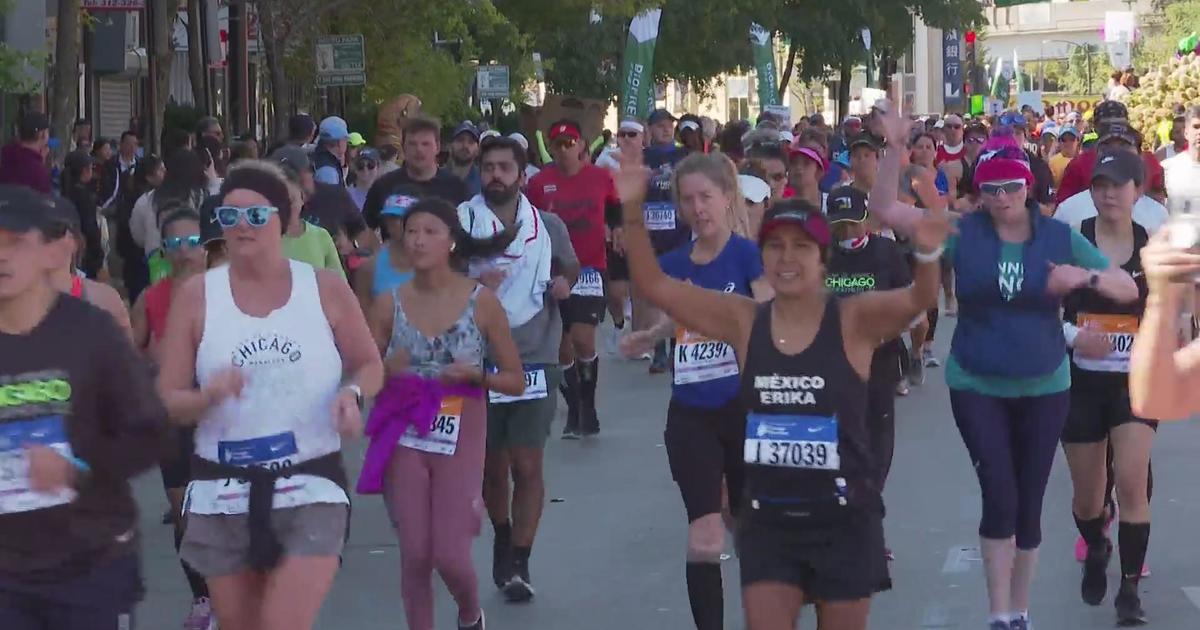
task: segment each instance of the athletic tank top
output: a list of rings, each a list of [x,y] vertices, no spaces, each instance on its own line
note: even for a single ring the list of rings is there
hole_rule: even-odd
[[[371,290],[372,298],[391,291],[398,286],[411,279],[413,275],[413,271],[398,271],[391,265],[389,248],[385,246],[380,248],[375,257],[375,265],[373,283]]]
[[[242,370],[246,383],[240,395],[212,406],[200,418],[195,435],[195,455],[217,463],[244,467],[259,466],[274,469],[290,466],[341,450],[341,443],[330,413],[343,374],[342,361],[320,301],[316,273],[311,265],[291,260],[292,289],[287,303],[262,318],[247,315],[233,302],[228,265],[212,269],[205,274],[205,324],[196,359],[196,379],[202,388],[220,372],[233,366]],[[248,511],[249,484],[236,480],[193,481],[188,487],[187,510],[203,514],[239,514]],[[347,495],[335,482],[309,474],[278,478],[273,503],[275,509],[318,503],[348,503]]]
[[[483,336],[476,322],[475,312],[477,299],[483,286],[479,285],[474,289],[462,314],[449,328],[434,337],[427,337],[407,320],[398,288],[394,290],[395,302],[393,329],[387,352],[389,356],[397,349],[405,349],[410,355],[410,371],[426,378],[433,378],[445,367],[459,360],[481,365],[485,356]]]
[[[1148,286],[1141,266],[1140,253],[1148,240],[1148,232],[1135,222],[1133,228],[1134,249],[1132,256],[1120,266],[1133,277],[1138,289],[1138,300],[1128,304],[1121,304],[1109,299],[1090,289],[1073,290],[1064,300],[1063,319],[1080,327],[1098,330],[1106,333],[1112,350],[1105,358],[1091,359],[1072,354],[1072,381],[1074,387],[1126,387],[1131,350],[1148,294]],[[1096,216],[1081,222],[1080,231],[1089,242],[1096,244]]]
[[[145,291],[144,297],[145,314],[148,328],[154,341],[160,341],[165,331],[172,295],[172,279],[168,277],[154,284]]]
[[[811,344],[797,355],[781,354],[771,336],[771,302],[759,307],[751,332],[741,382],[741,398],[748,413],[745,444],[747,517],[753,520],[806,528],[837,527],[849,514],[846,507],[882,511],[880,495],[874,481],[875,463],[869,452],[866,422],[867,383],[852,367],[844,351],[838,299],[828,297],[819,328]]]

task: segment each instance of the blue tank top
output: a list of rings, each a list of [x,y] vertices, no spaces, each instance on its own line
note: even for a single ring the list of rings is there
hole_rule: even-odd
[[[673,359],[674,373],[672,398],[689,405],[710,409],[724,406],[735,399],[739,392],[739,378],[736,367],[736,357],[731,347],[719,341],[695,339],[693,333],[683,332],[682,336],[677,332]],[[706,289],[751,296],[751,283],[763,275],[760,252],[754,243],[735,234],[731,236],[720,253],[711,261],[705,264],[697,264],[690,260],[695,241],[689,242],[660,257],[660,265],[667,275]]]
[[[375,269],[371,293],[373,297],[392,291],[396,287],[410,280],[413,275],[413,271],[397,271],[390,262],[390,250],[385,246],[380,249],[375,258]]]

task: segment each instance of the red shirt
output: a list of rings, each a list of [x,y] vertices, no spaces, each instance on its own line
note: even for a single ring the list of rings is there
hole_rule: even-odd
[[[1082,151],[1067,165],[1056,195],[1056,202],[1061,203],[1075,194],[1089,189],[1093,170],[1097,156],[1097,152],[1095,148]],[[1165,190],[1164,171],[1159,161],[1151,152],[1141,152],[1145,167],[1145,185],[1144,189],[1147,193]]]
[[[529,181],[526,192],[527,197],[535,208],[556,214],[566,225],[572,245],[582,267],[605,271],[607,264],[605,229],[605,214],[606,204],[619,202],[612,176],[608,170],[591,164],[585,164],[580,172],[571,177],[566,176],[560,169],[553,165],[546,167]]]
[[[960,144],[958,151],[954,153],[947,151],[946,146],[943,144],[938,146],[935,159],[935,166],[939,166],[943,163],[955,161],[964,156],[965,144]]]

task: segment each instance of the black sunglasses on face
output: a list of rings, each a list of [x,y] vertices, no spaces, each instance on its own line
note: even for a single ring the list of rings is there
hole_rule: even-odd
[[[634,138],[640,135],[640,132],[630,131],[623,131],[618,133],[618,137],[625,138]]]

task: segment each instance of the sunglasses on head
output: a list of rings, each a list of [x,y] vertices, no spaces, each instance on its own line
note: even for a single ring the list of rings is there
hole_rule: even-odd
[[[278,212],[278,208],[266,206],[255,206],[244,208],[229,206],[223,206],[215,209],[215,217],[222,228],[231,228],[237,225],[243,216],[247,224],[253,227],[261,227],[267,224],[271,215]]]
[[[1008,181],[980,183],[980,189],[981,193],[992,196],[996,196],[1003,192],[1006,194],[1015,194],[1024,188],[1026,184],[1024,180],[1012,180]]]
[[[193,236],[167,238],[163,240],[163,248],[168,251],[173,251],[184,247],[191,248],[199,246],[202,238],[198,235],[191,235]]]

